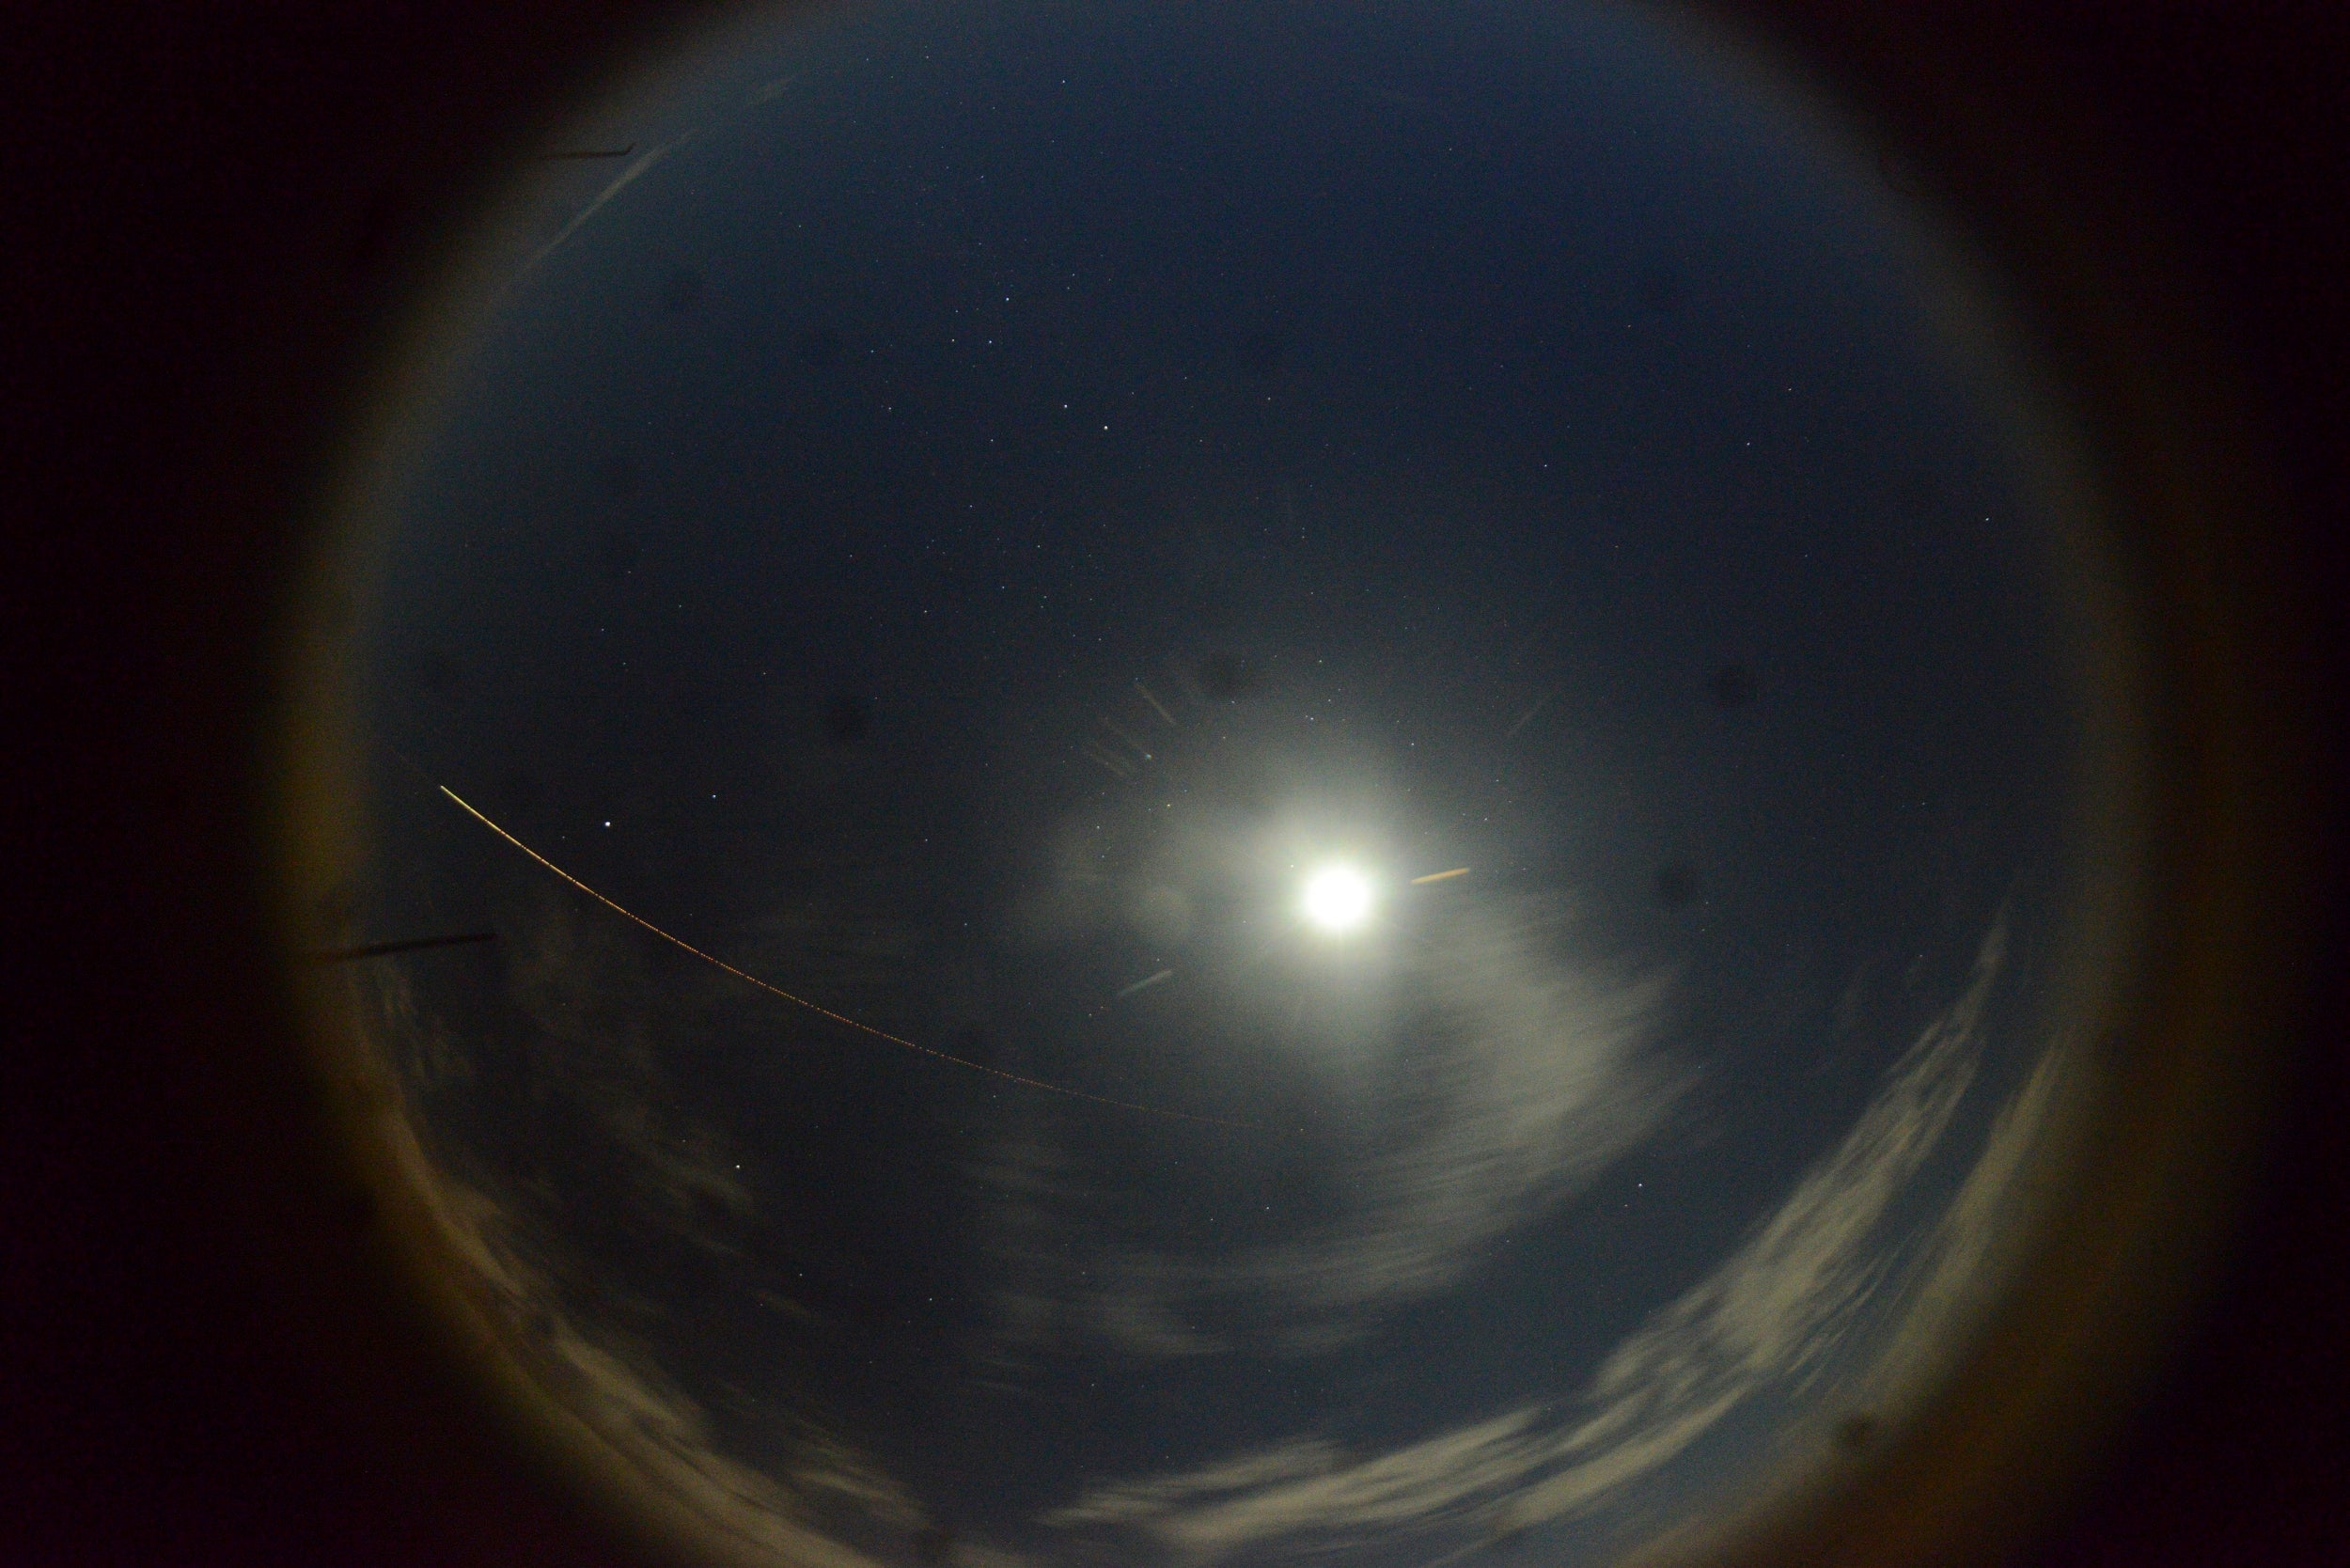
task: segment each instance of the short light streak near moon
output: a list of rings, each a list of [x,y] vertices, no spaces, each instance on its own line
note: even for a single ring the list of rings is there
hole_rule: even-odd
[[[1100,715],[1100,722],[1114,735],[1131,748],[1145,760],[1154,760],[1153,755],[1142,742],[1129,731],[1105,715]]]
[[[1504,742],[1513,739],[1520,730],[1539,713],[1547,701],[1548,693],[1540,698],[1509,728],[1504,736]]]
[[[1371,885],[1360,873],[1346,866],[1329,866],[1316,872],[1308,879],[1304,891],[1304,911],[1309,919],[1324,929],[1337,933],[1360,925],[1369,917],[1372,900]]]
[[[757,988],[847,1027],[928,1057],[1049,1093],[1140,1113],[1237,1129],[1261,1130],[1257,1123],[1119,1100],[1000,1070],[920,1044],[859,1021],[789,992],[697,948],[622,906],[546,858],[446,787],[436,785],[442,793],[489,829],[546,870],[626,919],[697,958]]]
[[[1446,881],[1469,874],[1471,868],[1462,867],[1410,879],[1409,886],[1422,886]]]
[[[1137,691],[1151,707],[1170,728],[1178,728],[1177,723],[1172,714],[1140,680],[1136,680],[1135,684]]]
[[[1121,1000],[1176,978],[1173,969],[1162,969],[1120,990],[1113,999]]]

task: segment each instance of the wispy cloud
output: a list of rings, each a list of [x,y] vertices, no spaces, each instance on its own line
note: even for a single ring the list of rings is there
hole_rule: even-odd
[[[1978,1067],[1985,1006],[2005,962],[2005,929],[1996,926],[1982,943],[1969,985],[1894,1065],[1848,1135],[1711,1276],[1658,1311],[1613,1350],[1577,1398],[1559,1404],[1528,1404],[1386,1453],[1351,1457],[1309,1435],[1184,1472],[1101,1484],[1044,1520],[1064,1529],[1114,1530],[1183,1562],[1204,1562],[1266,1541],[1308,1533],[1337,1539],[1372,1530],[1456,1527],[1485,1532],[1508,1530],[1588,1511],[1658,1470],[1764,1386],[1797,1378],[1839,1343],[1883,1277],[1882,1220],[1945,1132]],[[2038,1073],[2004,1115],[1953,1215],[1945,1268],[1986,1232],[2048,1091]]]
[[[1889,1344],[1874,1357],[1865,1383],[1850,1395],[1855,1403],[1895,1408],[1947,1367],[1954,1345],[1950,1331],[2004,1277],[2009,1243],[2029,1231],[2036,1160],[2060,1119],[2073,1056],[2060,1043],[2044,1051],[2032,1072],[2000,1109],[1970,1172],[1904,1270],[1901,1309]]]
[[[726,1217],[748,1215],[753,1197],[737,1173],[740,1155],[716,1125],[685,1113],[663,1066],[652,987],[636,947],[604,923],[580,920],[573,906],[556,894],[538,898],[528,917],[510,922],[521,933],[509,941],[509,995],[536,1029],[524,1047],[533,1056],[533,1078],[544,1090],[572,1100],[594,1121],[634,1195],[666,1228],[716,1250],[732,1250]]]
[[[1024,1242],[1053,1198],[1031,1183],[1005,1190],[995,1254],[1009,1292],[1026,1296],[1076,1288],[1083,1295],[1055,1325],[1093,1335],[1125,1354],[1148,1357],[1202,1354],[1277,1323],[1276,1338],[1250,1349],[1301,1355],[1324,1351],[1371,1333],[1384,1309],[1442,1292],[1477,1265],[1498,1237],[1574,1193],[1651,1131],[1686,1079],[1643,1054],[1664,990],[1659,981],[1617,980],[1578,952],[1576,921],[1556,902],[1531,898],[1463,910],[1405,962],[1395,995],[1418,1019],[1411,1074],[1400,1077],[1367,1120],[1371,1127],[1329,1189],[1337,1206],[1332,1215],[1292,1238],[1213,1259],[1100,1242],[1091,1246],[1074,1218],[1053,1217],[1049,1248]],[[1088,1253],[1082,1273],[1070,1265],[1073,1246]]]
[[[1978,1069],[1986,1006],[2006,962],[2003,928],[1983,939],[1969,984],[1894,1064],[1849,1132],[1714,1272],[1620,1341],[1576,1396],[1519,1405],[1387,1451],[1361,1452],[1312,1433],[1183,1471],[1101,1482],[1040,1521],[1049,1529],[1114,1540],[1124,1554],[1198,1564],[1298,1537],[1331,1544],[1413,1530],[1473,1540],[1602,1508],[1653,1476],[1761,1389],[1791,1386],[1845,1344],[1867,1302],[1899,1301],[1872,1368],[1915,1364],[1975,1295],[2061,1088],[2061,1050],[2051,1051],[1997,1118],[1968,1177],[1897,1276],[1883,1222],[1946,1132]],[[1040,1120],[1005,1147],[989,1184],[1025,1207],[1038,1251],[1058,1252],[1062,1272],[1007,1293],[1005,1343],[1082,1335],[1158,1358],[1215,1353],[1226,1344],[1196,1310],[1241,1294],[1259,1311],[1286,1302],[1309,1332],[1352,1335],[1373,1306],[1454,1282],[1503,1229],[1559,1197],[1648,1126],[1674,1082],[1638,1056],[1657,1003],[1655,988],[1601,981],[1560,961],[1559,922],[1524,909],[1431,952],[1422,980],[1441,1021],[1440,1070],[1418,1089],[1406,1137],[1360,1167],[1364,1201],[1320,1233],[1215,1263],[1068,1245],[1058,1206],[1082,1190]],[[698,1404],[666,1377],[652,1351],[605,1321],[568,1311],[547,1229],[518,1197],[434,1165],[410,1119],[393,1118],[395,1150],[467,1297],[520,1372],[626,1462],[648,1487],[729,1541],[782,1560],[865,1568],[856,1541],[928,1529],[923,1503],[883,1467],[828,1434],[797,1425],[760,1465],[725,1447]],[[653,1040],[619,996],[630,990],[621,954],[586,950],[596,939],[551,913],[514,951],[514,997],[551,1031],[547,1072],[605,1117],[615,1146],[641,1163],[644,1191],[672,1197],[716,1174],[690,1127],[638,1122],[624,1107],[658,1101]],[[404,988],[386,986],[370,1007],[371,1032],[393,1078],[454,1085],[446,1029]],[[1012,1568],[1012,1558],[979,1541],[956,1541],[951,1561]]]
[[[701,1404],[666,1374],[659,1347],[622,1325],[619,1286],[603,1278],[590,1308],[577,1305],[581,1263],[566,1244],[566,1227],[526,1173],[494,1169],[468,1156],[458,1169],[431,1148],[429,1095],[471,1084],[471,1057],[396,967],[351,977],[388,1114],[378,1120],[404,1190],[422,1200],[439,1270],[474,1321],[492,1357],[560,1413],[555,1421],[608,1448],[653,1497],[685,1514],[732,1552],[815,1568],[878,1568],[869,1542],[911,1539],[936,1526],[920,1498],[884,1465],[791,1408],[765,1408],[738,1388],[725,1395],[733,1422],[758,1419],[770,1434],[764,1457],[754,1463],[723,1437]],[[584,1111],[631,1195],[664,1231],[731,1251],[722,1216],[751,1210],[724,1135],[682,1107],[659,1061],[665,1024],[631,943],[594,921],[581,921],[561,898],[547,898],[508,923],[508,995],[531,1027],[523,1030],[532,1084]],[[964,1532],[944,1556],[952,1568],[1023,1568],[1024,1558]],[[807,1311],[772,1292],[760,1294],[788,1310]],[[654,1317],[659,1305],[629,1302]]]
[[[665,1375],[657,1351],[602,1311],[575,1309],[568,1287],[579,1266],[528,1170],[453,1169],[428,1148],[429,1113],[415,1096],[463,1079],[433,1065],[449,1051],[448,1030],[395,971],[386,971],[363,1016],[395,1115],[379,1119],[405,1190],[421,1200],[442,1274],[470,1309],[490,1350],[572,1422],[619,1457],[646,1490],[735,1549],[816,1568],[877,1568],[851,1540],[912,1536],[932,1523],[915,1494],[867,1455],[791,1412],[773,1412],[773,1456],[756,1464],[727,1448],[700,1404]],[[533,1079],[586,1110],[635,1194],[665,1228],[702,1239],[713,1196],[723,1204],[749,1203],[715,1131],[663,1105],[676,1102],[660,1074],[644,976],[634,973],[627,946],[571,918],[557,900],[510,925],[527,933],[510,944],[509,995],[535,1027]],[[951,1561],[1010,1568],[1010,1560],[979,1543],[961,1543]],[[598,1293],[607,1306],[617,1298],[609,1281]]]
[[[543,1249],[534,1226],[491,1194],[453,1177],[430,1158],[409,1117],[388,1118],[384,1125],[407,1191],[421,1200],[447,1278],[472,1309],[487,1345],[504,1356],[509,1369],[621,1459],[651,1494],[683,1512],[718,1539],[776,1560],[823,1568],[877,1568],[876,1560],[847,1544],[830,1522],[843,1513],[900,1532],[920,1529],[926,1521],[918,1500],[869,1459],[812,1430],[799,1435],[784,1463],[767,1471],[722,1451],[699,1405],[665,1379],[650,1354],[601,1326],[584,1324],[565,1311],[558,1281],[531,1259]]]

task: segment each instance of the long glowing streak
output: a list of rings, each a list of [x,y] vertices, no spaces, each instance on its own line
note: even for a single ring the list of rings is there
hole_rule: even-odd
[[[1410,879],[1409,886],[1421,886],[1449,880],[1468,874],[1471,868],[1462,867]]]
[[[676,140],[657,148],[636,158],[599,195],[532,257],[531,264],[535,266],[566,242],[578,228],[630,184],[659,162],[668,153],[691,139],[696,133],[690,131]]]
[[[759,989],[849,1028],[933,1058],[1054,1094],[1147,1114],[1239,1129],[1256,1130],[1258,1124],[1115,1099],[1010,1073],[932,1048],[870,1026],[780,988],[702,949],[634,913],[549,860],[442,784],[439,791],[494,833],[549,871],[623,917],[695,957]]]

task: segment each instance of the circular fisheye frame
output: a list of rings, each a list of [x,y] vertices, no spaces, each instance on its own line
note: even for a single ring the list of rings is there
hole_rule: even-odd
[[[2115,586],[2100,489],[1985,275],[1862,139],[1751,56],[1677,23],[1611,5],[1112,4],[871,5],[744,21],[551,136],[478,233],[369,452],[327,569],[358,609],[306,653],[297,893],[321,1035],[383,1090],[370,1132],[418,1262],[530,1419],[662,1528],[733,1560],[947,1565],[1592,1562],[1705,1551],[1897,1450],[2016,1276],[2079,1128],[2141,908],[2135,630]]]

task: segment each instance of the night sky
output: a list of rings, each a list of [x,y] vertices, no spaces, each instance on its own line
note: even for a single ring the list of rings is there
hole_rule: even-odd
[[[372,494],[376,557],[352,656],[370,824],[368,874],[321,945],[494,930],[498,939],[350,965],[351,997],[399,1073],[410,1121],[541,1380],[674,1494],[791,1554],[907,1562],[1435,1560],[1471,1549],[1575,1560],[1705,1516],[1896,1421],[1905,1369],[1984,1268],[2011,1175],[2064,1076],[2051,998],[2082,874],[2080,675],[2044,429],[1954,259],[1845,134],[1738,56],[1627,12],[1469,5],[877,7],[737,35],[545,145],[625,153],[526,164],[411,431]],[[438,785],[631,913],[867,1032],[748,985],[591,901],[464,814]],[[1369,920],[1330,933],[1300,913],[1306,878],[1334,865],[1371,885]]]

